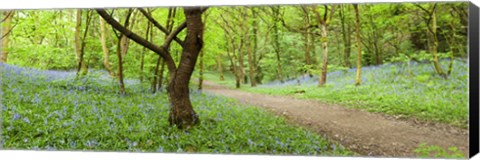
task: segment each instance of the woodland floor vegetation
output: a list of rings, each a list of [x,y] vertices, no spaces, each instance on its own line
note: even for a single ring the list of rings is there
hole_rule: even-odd
[[[192,92],[191,98],[203,120],[198,127],[186,131],[170,127],[163,117],[168,117],[168,103],[166,95],[161,92],[153,94],[148,90],[149,85],[143,85],[135,81],[126,81],[128,94],[121,96],[111,89],[116,87],[116,82],[112,81],[101,76],[87,76],[80,79],[75,79],[75,72],[45,71],[6,65],[2,65],[3,113],[3,129],[2,136],[5,149],[65,150],[117,151],[148,152],[181,152],[255,154],[262,153],[270,154],[337,155],[353,155],[353,152],[348,151],[340,145],[328,141],[320,136],[309,131],[286,123],[284,119],[256,107],[243,105],[232,99],[213,96],[199,92]],[[101,72],[97,75],[106,73]]]

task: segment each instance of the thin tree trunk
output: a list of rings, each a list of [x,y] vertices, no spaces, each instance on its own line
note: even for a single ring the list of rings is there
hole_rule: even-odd
[[[118,66],[118,74],[120,89],[120,94],[124,95],[126,93],[125,89],[123,73],[123,65],[122,48],[122,43],[120,39],[117,44],[117,50]],[[122,38],[125,36],[123,35],[120,37]]]
[[[172,32],[173,26],[175,21],[174,20],[174,19],[176,15],[176,8],[169,8],[169,11],[168,16],[166,22],[166,29],[168,32]],[[163,86],[163,80],[165,68],[166,63],[164,62],[166,61],[162,61],[161,65],[160,70],[158,73],[157,78],[158,76],[157,90],[161,90],[161,89]],[[168,36],[165,36],[165,39],[168,39]],[[151,35],[151,38],[153,38],[153,35]],[[168,47],[167,49],[169,49]]]
[[[310,75],[312,75],[311,71],[311,67],[310,69],[312,63],[311,60],[310,51],[311,53],[311,44],[310,39],[309,30],[307,29],[308,30],[304,33],[303,34],[305,51],[304,52],[305,64],[308,68],[304,71]]]
[[[340,7],[339,13],[341,22],[342,34],[343,41],[344,47],[344,58],[343,56],[344,63],[344,67],[350,68],[351,67],[350,60],[351,44],[350,31],[350,27],[349,23],[345,22],[347,21],[346,19],[345,10],[342,8],[344,7]]]
[[[256,81],[254,80],[255,74],[255,68],[253,59],[252,46],[250,39],[253,39],[254,34],[253,36],[253,34],[250,36],[246,38],[248,39],[246,45],[247,43],[246,49],[247,49],[249,68],[249,78],[251,86],[254,87],[256,86]],[[253,19],[252,23],[253,24],[251,25],[255,27],[256,21],[257,20]],[[247,28],[247,32],[248,34],[248,30]]]
[[[221,54],[218,54],[216,57],[217,69],[219,73],[219,80],[222,81],[224,80],[223,69],[222,65]]]
[[[140,81],[143,82],[144,76],[144,63],[145,53],[147,49],[146,47],[143,47],[141,56],[140,69]],[[151,28],[151,23],[149,22],[148,21],[147,28],[145,36],[145,40],[146,38],[148,41],[149,37]]]
[[[157,59],[156,66],[155,64],[154,74],[151,87],[152,93],[155,93],[157,91],[158,87],[158,79],[161,79],[161,77],[159,77],[159,67],[161,63],[162,59],[160,56]]]
[[[439,62],[437,51],[438,45],[437,31],[436,12],[435,8],[432,12],[432,22],[431,35],[433,39],[433,44],[431,50],[433,57],[433,62],[436,70],[439,75],[446,79],[448,78],[444,71],[443,71],[442,67]]]
[[[165,61],[162,61],[160,70],[159,74],[158,78],[159,77],[158,85],[157,90],[161,91],[161,90],[163,86],[163,81],[165,66]]]
[[[2,31],[1,37],[0,37],[2,41],[2,46],[0,47],[1,48],[0,62],[7,63],[9,51],[8,52],[9,48],[10,38],[12,28],[11,23],[15,12],[13,10],[11,11],[5,11],[3,12],[5,17],[4,16],[5,21],[3,22]],[[1,22],[0,24],[2,24]]]
[[[355,12],[356,22],[356,31],[357,49],[357,65],[356,80],[355,85],[358,86],[361,84],[361,48],[360,30],[360,24],[361,26],[360,20],[358,6],[358,4],[353,4]]]
[[[78,69],[77,74],[80,75],[86,75],[88,72],[87,66],[83,59],[84,52],[83,49],[83,43],[80,35],[81,33],[81,28],[82,14],[82,10],[78,8],[76,17],[75,36],[75,49],[77,57],[78,64]],[[86,33],[87,31],[88,30],[83,31]],[[85,25],[88,26],[88,24]]]
[[[104,19],[100,18],[101,38],[100,36],[100,40],[101,42],[103,53],[104,51],[104,57],[103,55],[104,60],[103,62],[104,66],[108,72],[110,76],[115,76],[115,74],[112,69],[112,68],[109,63],[109,51],[108,47],[106,43],[106,37],[107,33]]]
[[[327,27],[326,25],[322,25],[321,27],[322,35],[322,62],[321,73],[319,79],[319,86],[321,87],[325,85],[327,78],[328,60],[328,42]]]
[[[276,56],[277,64],[277,71],[278,77],[281,83],[284,83],[282,71],[280,53],[280,48],[278,27],[275,20],[273,27],[274,26],[274,44],[274,48]]]

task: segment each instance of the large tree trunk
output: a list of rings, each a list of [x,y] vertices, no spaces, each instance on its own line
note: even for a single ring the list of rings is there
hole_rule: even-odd
[[[321,38],[322,44],[322,62],[321,73],[319,79],[319,86],[321,87],[325,85],[327,77],[328,61],[328,44],[327,46],[328,38],[327,31],[327,27],[326,25],[322,25],[321,27],[322,35],[322,40]]]
[[[169,116],[169,120],[170,124],[174,124],[181,128],[188,128],[199,123],[199,118],[193,109],[189,96],[189,89],[188,85],[196,63],[199,54],[202,48],[203,44],[203,30],[204,28],[202,20],[202,10],[199,8],[184,8],[185,15],[187,24],[186,25],[187,31],[182,53],[182,55],[189,55],[187,56],[182,56],[180,62],[177,72],[171,72],[171,80],[167,90],[169,98],[170,96],[171,108]]]
[[[163,29],[152,17],[147,14],[143,14],[151,21],[154,22],[155,26],[169,36],[162,46],[160,47],[148,41],[134,33],[125,27],[120,24],[110,15],[105,11],[101,9],[96,10],[103,18],[117,30],[132,40],[139,44],[148,48],[163,58],[169,71],[169,84],[167,88],[167,92],[170,102],[169,125],[175,125],[179,128],[188,128],[199,123],[199,118],[193,109],[189,96],[189,83],[200,51],[203,45],[203,28],[204,28],[201,15],[205,10],[204,8],[184,8],[184,10],[186,21],[177,27],[175,31],[169,32]],[[168,50],[170,43],[174,40],[182,45],[183,50],[181,56],[180,62],[177,68],[173,59]],[[176,37],[185,27],[187,29],[185,41],[180,40]]]
[[[100,39],[102,47],[103,53],[104,51],[104,57],[103,55],[104,60],[103,62],[104,66],[108,72],[110,76],[115,76],[115,74],[112,69],[112,68],[109,63],[109,51],[108,47],[106,43],[106,35],[109,33],[107,33],[104,19],[100,18],[101,35]]]
[[[361,72],[361,47],[360,30],[360,19],[359,15],[358,4],[353,4],[355,12],[356,22],[356,31],[357,49],[357,65],[356,80],[355,85],[357,85],[357,86],[361,84],[361,76],[360,78]]]
[[[7,63],[8,57],[8,53],[10,40],[10,36],[12,28],[11,23],[14,13],[14,11],[4,11],[4,16],[5,21],[3,22],[2,31],[1,37],[2,44],[1,48],[2,48],[0,57],[0,62]]]

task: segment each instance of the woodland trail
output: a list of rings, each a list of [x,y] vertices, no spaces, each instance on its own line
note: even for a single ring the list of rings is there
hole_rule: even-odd
[[[252,93],[227,88],[209,81],[204,81],[204,91],[219,95],[237,99],[243,103],[265,108],[280,116],[284,116],[290,123],[297,124],[313,131],[321,135],[325,135],[328,139],[339,143],[345,147],[363,156],[400,157],[415,157],[414,149],[417,149],[419,144],[424,143],[428,145],[434,145],[446,148],[455,146],[467,156],[468,154],[468,130],[450,126],[444,124],[421,122],[410,119],[401,119],[376,113],[372,113],[356,109],[347,108],[336,105],[327,104],[312,100],[299,99],[287,96],[276,96]]]

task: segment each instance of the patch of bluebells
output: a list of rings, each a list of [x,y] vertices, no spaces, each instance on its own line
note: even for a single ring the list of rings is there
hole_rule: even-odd
[[[106,72],[90,70],[91,76],[75,79],[75,71],[44,71],[7,65],[2,64],[2,86],[5,92],[3,101],[3,127],[8,129],[2,131],[6,148],[46,150],[87,150],[120,151],[179,152],[191,152],[192,146],[195,152],[210,153],[256,153],[279,154],[314,154],[331,155],[333,150],[319,150],[315,148],[328,148],[331,143],[320,137],[301,129],[289,125],[282,119],[278,118],[267,112],[251,106],[240,106],[236,100],[225,98],[203,93],[193,89],[190,96],[193,105],[200,118],[200,125],[185,132],[168,125],[168,117],[169,105],[165,91],[151,94],[148,84],[142,84],[136,80],[125,80],[128,94],[120,97],[117,92],[117,83],[109,77]],[[342,150],[335,155],[351,155],[350,151]],[[304,146],[303,142],[311,142],[311,145]]]

